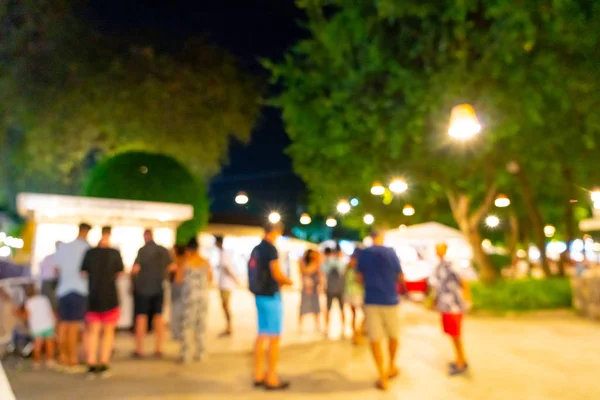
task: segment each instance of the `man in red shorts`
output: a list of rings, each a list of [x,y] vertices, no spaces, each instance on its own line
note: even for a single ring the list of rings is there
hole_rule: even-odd
[[[449,374],[452,376],[461,375],[467,372],[468,366],[465,356],[462,342],[461,333],[462,319],[467,305],[470,301],[470,293],[468,285],[452,267],[451,263],[446,260],[447,244],[441,243],[436,246],[436,251],[440,261],[431,278],[431,284],[435,292],[435,301],[437,309],[441,312],[443,331],[451,337],[456,356],[456,361],[449,364]]]
[[[124,267],[120,252],[110,246],[111,227],[102,227],[102,237],[97,247],[86,252],[81,268],[82,274],[88,274],[89,293],[88,298],[88,311],[86,315],[86,320],[88,327],[89,350],[87,356],[89,378],[100,377],[108,377],[110,373],[108,366],[113,349],[115,328],[118,322],[120,314],[116,283],[118,275],[122,273]],[[98,351],[100,347],[100,362],[98,362]],[[100,339],[101,330],[103,332],[101,344]]]

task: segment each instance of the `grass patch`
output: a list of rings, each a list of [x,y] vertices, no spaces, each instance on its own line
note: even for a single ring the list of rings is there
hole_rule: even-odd
[[[524,311],[547,310],[565,308],[570,308],[572,303],[572,292],[569,278],[552,278],[540,280],[529,279],[525,280],[501,280],[494,284],[488,286],[478,282],[472,284],[473,310],[478,311],[505,312],[510,311]]]

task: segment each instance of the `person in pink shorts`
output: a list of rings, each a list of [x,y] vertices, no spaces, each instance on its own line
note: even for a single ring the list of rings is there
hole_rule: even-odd
[[[116,283],[117,278],[123,271],[123,262],[119,251],[110,247],[111,227],[102,227],[102,237],[97,247],[86,252],[81,268],[82,274],[87,274],[89,287],[88,304],[88,311],[86,316],[89,338],[87,359],[88,365],[88,377],[92,378],[99,377],[106,377],[110,376],[109,363],[113,348],[115,328],[119,320],[120,314]],[[98,363],[98,352],[100,348],[100,359]],[[102,339],[100,344],[101,332]]]

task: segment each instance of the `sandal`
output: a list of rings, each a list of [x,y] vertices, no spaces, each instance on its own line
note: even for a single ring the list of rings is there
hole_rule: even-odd
[[[378,389],[383,391],[387,391],[388,390],[388,386],[386,385],[385,387],[383,384],[379,379],[377,382],[376,380],[375,387]]]
[[[287,390],[290,386],[290,382],[280,382],[279,384],[274,386],[266,384],[265,382],[264,387],[267,391],[274,391]]]
[[[257,388],[262,387],[266,384],[265,383],[264,381],[254,381],[253,384],[254,388]]]

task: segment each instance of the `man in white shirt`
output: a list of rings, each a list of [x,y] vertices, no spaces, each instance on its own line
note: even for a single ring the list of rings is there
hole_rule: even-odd
[[[232,264],[232,256],[223,247],[223,236],[215,236],[215,242],[218,253],[217,260],[217,264],[216,268],[219,275],[219,288],[222,302],[222,306],[226,320],[226,330],[219,336],[223,337],[230,336],[232,332],[230,301],[232,291],[234,290],[239,283],[235,275]]]
[[[67,372],[75,373],[88,371],[85,367],[79,365],[78,354],[79,335],[87,307],[88,284],[86,279],[81,276],[80,272],[83,259],[85,254],[90,247],[86,237],[91,229],[90,224],[82,223],[79,227],[79,233],[77,238],[69,243],[62,244],[57,251],[55,261],[59,274],[57,293],[60,324],[59,329],[59,340],[60,362]]]

